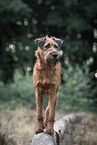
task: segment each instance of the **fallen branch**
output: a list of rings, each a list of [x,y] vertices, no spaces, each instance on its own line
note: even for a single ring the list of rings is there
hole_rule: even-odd
[[[76,113],[67,115],[63,117],[57,121],[56,121],[54,125],[54,129],[55,133],[54,131],[54,136],[52,136],[44,132],[45,133],[40,133],[36,135],[36,133],[33,137],[33,139],[31,145],[65,145],[65,144],[69,145],[70,143],[70,130],[69,125],[72,123],[74,123],[82,119],[85,115],[85,113],[81,112],[80,113]]]

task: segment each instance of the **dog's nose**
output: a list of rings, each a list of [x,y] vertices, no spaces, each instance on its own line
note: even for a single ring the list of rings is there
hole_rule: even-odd
[[[53,58],[55,58],[59,55],[57,53],[52,53]]]

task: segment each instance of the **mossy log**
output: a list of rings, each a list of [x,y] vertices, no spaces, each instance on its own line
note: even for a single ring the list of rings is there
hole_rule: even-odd
[[[70,145],[71,143],[70,134],[70,130],[69,125],[72,123],[74,123],[81,120],[85,115],[85,113],[81,112],[80,113],[76,113],[67,115],[56,121],[54,125],[54,135],[52,136],[44,132],[43,133],[35,134],[33,137],[31,145]]]

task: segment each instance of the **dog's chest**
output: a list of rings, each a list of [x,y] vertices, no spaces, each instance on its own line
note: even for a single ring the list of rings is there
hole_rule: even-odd
[[[38,69],[35,65],[34,69],[33,74],[33,82],[35,89],[36,87],[41,88],[45,88],[46,86],[46,90],[50,88],[53,88],[54,86],[58,87],[60,83],[61,73],[61,66],[59,62],[58,66],[57,64],[55,68],[52,68],[54,69],[44,67],[43,69],[43,67],[41,68],[38,67]]]
[[[44,83],[42,84],[47,83],[45,84],[49,83],[48,84],[53,82],[54,80],[55,71],[53,70],[41,70],[40,72],[39,79]]]

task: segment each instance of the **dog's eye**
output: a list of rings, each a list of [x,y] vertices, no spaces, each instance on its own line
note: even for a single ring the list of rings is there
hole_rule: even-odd
[[[47,49],[50,48],[50,44],[49,44],[45,46]]]
[[[54,45],[54,48],[59,49],[57,45]]]

